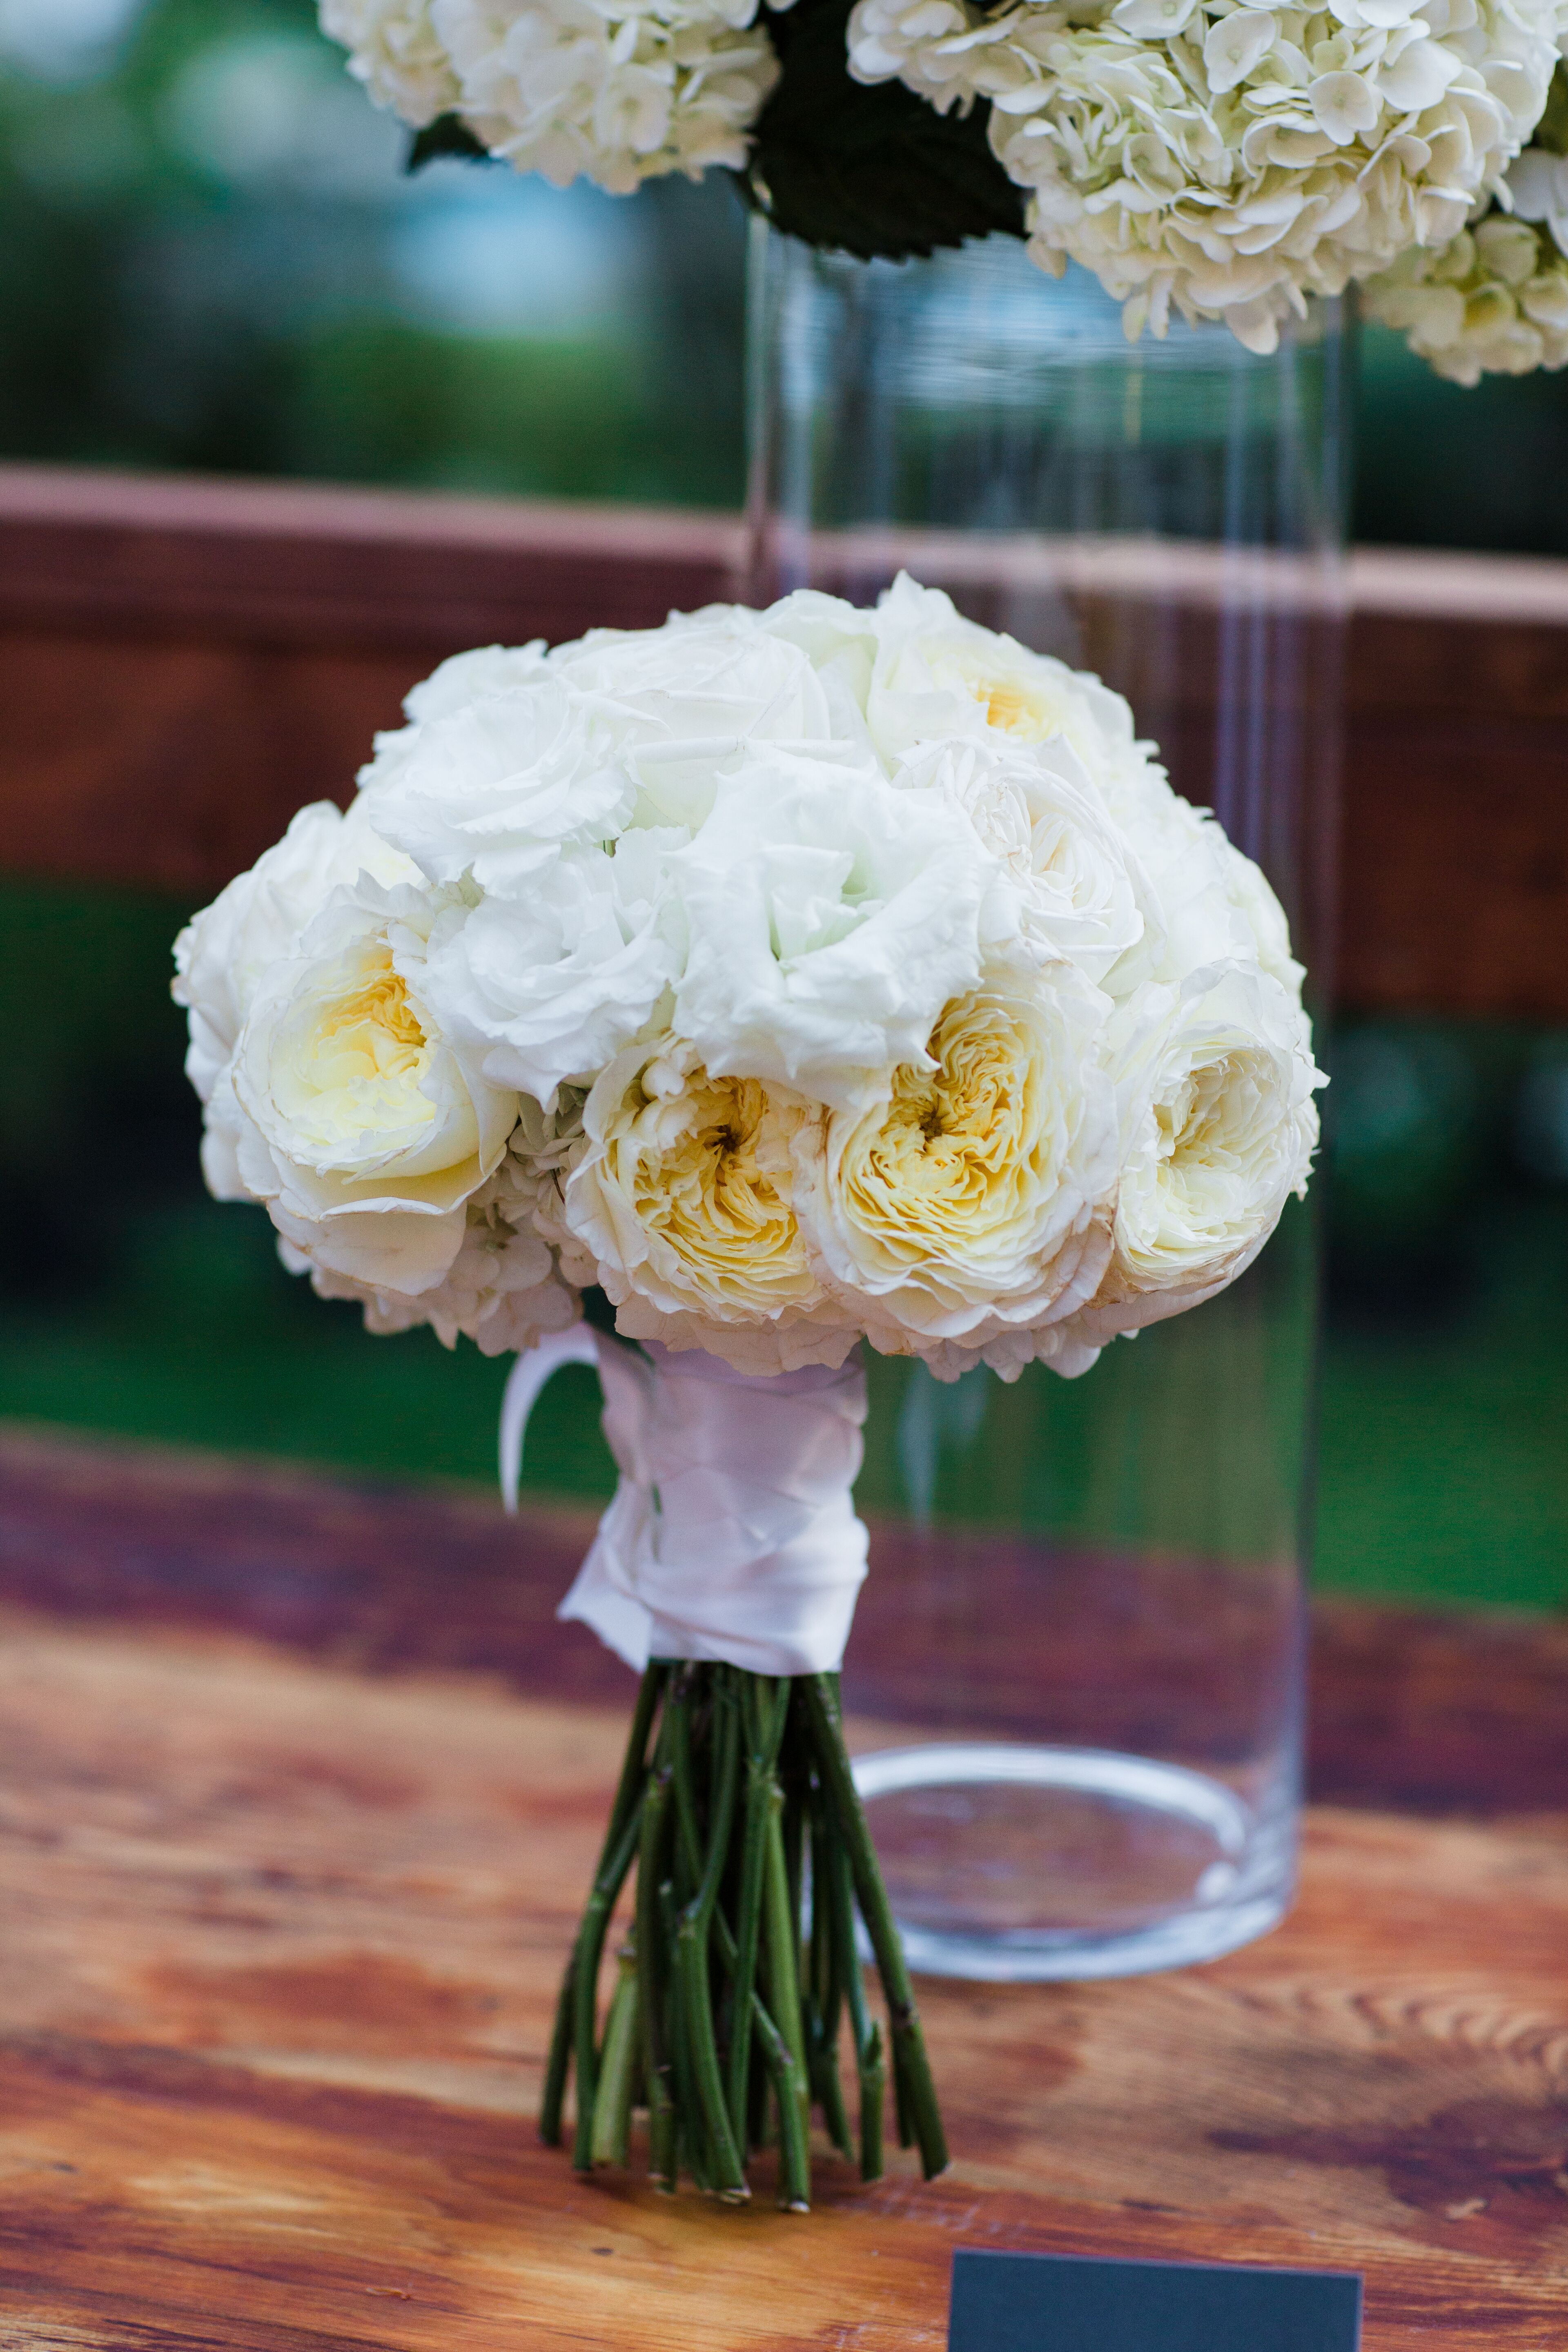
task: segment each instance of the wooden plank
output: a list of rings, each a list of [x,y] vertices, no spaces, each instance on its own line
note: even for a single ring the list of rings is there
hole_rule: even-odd
[[[1293,2262],[1365,2270],[1370,2352],[1477,2352],[1500,2339],[1542,2350],[1568,2337],[1568,2168],[1562,2076],[1568,2042],[1568,1817],[1479,1826],[1326,1810],[1312,1817],[1300,1906],[1284,1930],[1223,1963],[1177,1975],[1068,1988],[927,1986],[921,1996],[956,2158],[946,2179],[922,2187],[904,2158],[871,2190],[819,2151],[819,2209],[805,2221],[758,2204],[738,2215],[611,2175],[583,2182],[531,2134],[551,2002],[616,1764],[621,1711],[519,1696],[484,1675],[377,1676],[226,1633],[10,1614],[0,1651],[0,1893],[9,1927],[0,1962],[0,2346],[196,2352],[511,2352],[518,2345],[668,2352],[901,2352],[942,2342],[948,2261],[956,2244]]]
[[[260,852],[305,799],[346,795],[376,728],[396,724],[401,693],[441,657],[468,644],[570,636],[593,625],[653,625],[667,611],[737,593],[742,539],[734,519],[286,485],[153,478],[0,467],[0,688],[10,719],[0,754],[0,871],[157,887],[198,901]],[[1561,818],[1568,776],[1568,564],[1362,549],[1352,559],[1339,995],[1355,1007],[1559,1020],[1568,1018],[1568,857]],[[1110,619],[1136,633],[1142,605],[1105,553],[1076,551],[1091,647]],[[1194,617],[1214,602],[1202,550],[1167,584]]]
[[[471,645],[572,636],[596,625],[641,626],[732,593],[741,537],[733,519],[638,509],[601,509],[288,484],[133,477],[19,466],[0,468],[0,694],[12,716],[0,758],[0,870],[162,889],[200,903],[279,835],[296,808],[312,798],[347,799],[377,730],[400,724],[402,695],[444,656]]]
[[[179,476],[143,477],[29,466],[0,467],[0,623],[21,629],[292,647],[409,652],[417,662],[472,645],[573,636],[593,626],[645,626],[661,620],[673,604],[688,608],[732,592],[742,547],[739,522],[728,515]]]
[[[342,1480],[298,1468],[13,1427],[0,1428],[0,1601],[86,1622],[154,1624],[261,1638],[301,1655],[381,1673],[421,1667],[489,1674],[521,1695],[613,1706],[628,1700],[631,1677],[581,1626],[557,1624],[553,1612],[588,1544],[592,1513],[531,1508],[520,1527],[486,1495]],[[1320,1601],[1315,1612],[1310,1764],[1312,1792],[1335,1805],[1473,1817],[1568,1812],[1568,1627],[1552,1621]],[[898,1526],[878,1525],[850,1655],[851,1685],[883,1716],[898,1712],[897,1678],[917,1693],[933,1661],[909,1654],[910,1624],[924,1639],[931,1619],[912,1607],[928,1587],[933,1555],[945,1558],[951,1585],[1005,1579],[1016,1552],[1038,1574],[1027,1545],[943,1531],[922,1538]],[[1070,1644],[1007,1661],[1010,1678],[1042,1692],[1075,1669]],[[942,1628],[941,1675],[958,1675],[960,1629],[949,1617]],[[1115,1694],[1098,1683],[1084,1696],[1102,1718]],[[1018,1650],[1016,1615],[1006,1642]]]

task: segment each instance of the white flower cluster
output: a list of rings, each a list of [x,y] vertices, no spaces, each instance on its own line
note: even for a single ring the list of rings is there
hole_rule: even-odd
[[[1368,286],[1363,302],[1367,315],[1405,334],[1410,347],[1445,378],[1473,388],[1486,373],[1521,374],[1568,366],[1568,254],[1524,221],[1493,214],[1436,254],[1414,251]]]
[[[1518,374],[1568,366],[1568,158],[1532,147],[1518,159],[1507,177],[1508,213],[1495,211],[1436,252],[1411,251],[1367,287],[1363,303],[1369,316],[1405,334],[1409,346],[1441,375],[1472,388],[1485,373]]]
[[[1129,334],[1164,331],[1172,305],[1189,318],[1223,318],[1248,348],[1267,352],[1308,294],[1335,295],[1415,248],[1446,247],[1499,184],[1543,111],[1565,20],[1561,0],[1328,0],[1328,5],[1269,5],[1252,0],[1030,0],[991,13],[972,0],[858,0],[849,23],[851,73],[865,82],[897,77],[941,110],[991,100],[990,142],[1012,180],[1029,190],[1030,251],[1054,275],[1071,258],[1086,265],[1123,305]]]
[[[694,178],[711,166],[739,167],[746,159],[748,132],[779,72],[766,32],[753,24],[759,0],[321,0],[322,29],[350,50],[350,68],[378,101],[418,127],[453,110],[489,152],[563,187],[583,175],[613,193],[628,194],[651,176],[679,171]]]
[[[424,1321],[496,1353],[571,1323],[581,1285],[602,1285],[627,1337],[702,1348],[752,1373],[841,1362],[859,1338],[952,1377],[982,1359],[1009,1379],[1034,1358],[1078,1373],[1109,1339],[1208,1297],[1248,1265],[1310,1170],[1318,1076],[1283,914],[1258,871],[1171,789],[1120,697],[960,617],[947,598],[901,578],[874,613],[805,592],[762,614],[720,606],[644,631],[458,656],[409,697],[407,727],[381,740],[348,815],[317,805],[180,937],[175,994],[191,1011],[190,1073],[206,1105],[205,1176],[216,1194],[265,1202],[292,1265],[330,1296],[360,1297],[378,1331]]]

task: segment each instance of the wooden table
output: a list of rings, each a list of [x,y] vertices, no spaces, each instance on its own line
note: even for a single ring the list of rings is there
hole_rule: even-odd
[[[582,1527],[539,1517],[521,1534],[484,1504],[13,1433],[0,1439],[0,1856],[7,1930],[0,1960],[0,2347],[445,2352],[575,2345],[886,2352],[943,2342],[949,2256],[958,2243],[1301,2263],[1365,2271],[1368,2352],[1568,2345],[1568,1631],[1340,1608],[1320,1619],[1313,1806],[1300,1907],[1285,1929],[1230,1960],[1173,1976],[1082,1987],[923,1989],[956,2161],[930,2187],[908,2165],[869,2190],[825,2157],[810,2220],[664,2198],[620,2176],[581,2180],[532,2132],[547,2017],[625,1726],[620,1671],[550,1616]]]

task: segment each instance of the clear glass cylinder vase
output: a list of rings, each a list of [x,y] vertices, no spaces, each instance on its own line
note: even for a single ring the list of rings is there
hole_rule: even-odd
[[[872,1412],[859,1506],[874,1528],[873,1563],[843,1674],[858,1772],[911,1964],[929,1972],[998,1979],[1111,1976],[1215,1958],[1278,1923],[1294,1887],[1303,1713],[1303,1609],[1318,1283],[1314,1211],[1294,1203],[1254,1267],[1219,1298],[1111,1349],[1073,1382],[1037,1365],[1009,1387],[984,1370],[943,1387],[918,1365],[871,1358]],[[1053,282],[1008,238],[900,266],[816,252],[759,226],[752,252],[751,316],[751,600],[816,586],[868,604],[902,568],[983,623],[1100,677],[1124,695],[1186,798],[1208,805],[1275,885],[1320,1002],[1327,991],[1341,668],[1345,350],[1337,305],[1319,306],[1267,356],[1247,352],[1220,326],[1184,326],[1129,345],[1117,306],[1080,270]]]

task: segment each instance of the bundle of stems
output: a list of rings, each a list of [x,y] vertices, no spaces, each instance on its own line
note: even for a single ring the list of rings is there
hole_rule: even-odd
[[[837,1676],[765,1677],[723,1664],[654,1661],[645,1674],[602,1855],[562,1988],[541,2111],[543,2140],[560,2145],[568,2077],[576,2073],[574,2161],[578,2169],[628,2162],[633,2112],[646,2109],[649,2172],[671,2192],[684,2173],[720,2200],[745,2201],[750,2153],[775,2143],[779,2203],[795,2211],[810,2207],[810,2113],[818,2108],[830,2142],[871,2181],[881,2177],[889,2060],[900,2143],[917,2147],[927,2179],[946,2167],[947,2151],[912,1990],[843,1739]],[[633,1916],[601,2029],[599,1981],[605,1941],[623,1886],[636,1868]],[[887,2007],[888,2033],[868,2014],[855,1927],[857,1906],[872,1948]],[[858,2091],[858,2131],[852,2136],[839,2074],[839,2038],[847,2015]]]

